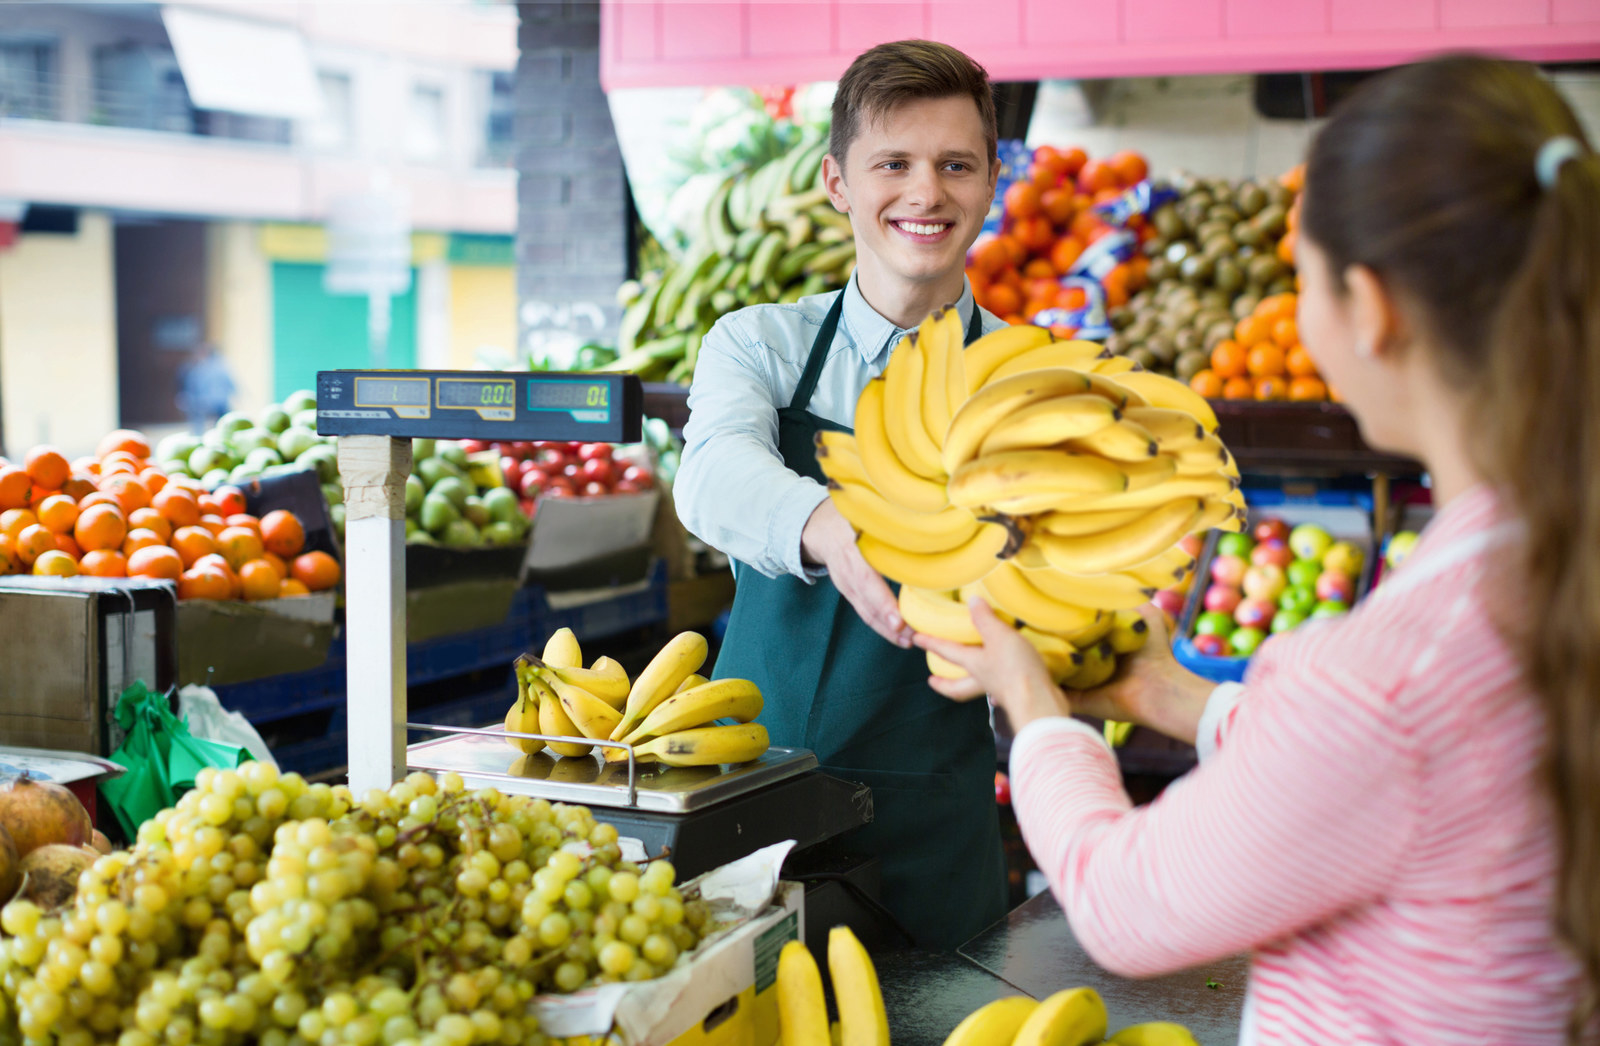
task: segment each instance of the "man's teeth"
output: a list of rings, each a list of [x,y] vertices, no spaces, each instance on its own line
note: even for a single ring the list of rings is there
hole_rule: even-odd
[[[935,235],[944,231],[948,228],[948,223],[934,224],[922,224],[906,222],[898,222],[898,226],[903,230],[916,235]]]

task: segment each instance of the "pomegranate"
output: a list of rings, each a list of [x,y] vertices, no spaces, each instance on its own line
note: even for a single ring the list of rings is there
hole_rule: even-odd
[[[8,900],[15,891],[19,876],[18,865],[19,859],[15,845],[10,833],[0,824],[0,905]]]
[[[20,895],[48,911],[70,902],[76,894],[79,877],[100,856],[96,851],[82,846],[57,843],[41,845],[23,858],[19,866],[23,876]]]
[[[87,811],[68,788],[51,782],[35,780],[24,773],[0,787],[0,824],[9,830],[19,857],[25,858],[36,848],[49,844],[68,844],[75,847],[89,842],[93,828]]]

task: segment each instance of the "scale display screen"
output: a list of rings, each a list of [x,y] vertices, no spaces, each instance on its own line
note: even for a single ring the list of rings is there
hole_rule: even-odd
[[[360,434],[458,439],[513,440],[567,440],[601,442],[636,442],[641,438],[643,390],[637,376],[622,374],[586,374],[543,372],[519,374],[449,371],[323,371],[318,374],[318,432],[330,435]]]

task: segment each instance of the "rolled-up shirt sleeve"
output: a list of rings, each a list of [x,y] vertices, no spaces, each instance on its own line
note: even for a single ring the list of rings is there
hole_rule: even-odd
[[[778,448],[778,408],[785,405],[798,376],[788,362],[740,329],[735,317],[727,317],[717,323],[703,340],[689,397],[690,418],[684,429],[685,447],[673,491],[679,516],[686,528],[709,545],[771,578],[787,574],[811,581],[824,572],[803,563],[800,538],[807,520],[827,495],[826,487],[785,467]]]

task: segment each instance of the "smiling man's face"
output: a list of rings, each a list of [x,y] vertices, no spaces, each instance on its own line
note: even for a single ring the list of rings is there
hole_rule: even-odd
[[[851,216],[857,250],[857,266],[865,286],[887,288],[946,281],[963,271],[966,253],[978,234],[993,198],[998,164],[990,161],[982,122],[973,99],[966,96],[908,100],[885,114],[863,115],[860,131],[848,147],[841,178],[831,161],[827,183],[834,205]]]

